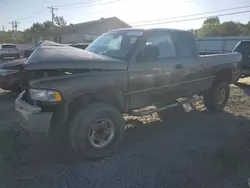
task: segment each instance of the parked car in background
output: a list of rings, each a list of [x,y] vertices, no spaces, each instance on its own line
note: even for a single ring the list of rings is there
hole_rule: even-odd
[[[0,47],[0,58],[11,57],[15,58],[16,59],[20,59],[20,53],[18,49],[17,50],[16,45],[12,44],[1,44]]]
[[[23,66],[25,62],[28,59],[23,58],[23,59],[14,60],[1,64],[0,65],[0,87],[1,89],[10,90],[16,92],[20,91],[21,89],[20,84],[21,86],[22,71],[24,66]]]
[[[242,40],[244,41],[240,41],[236,46],[233,51],[234,52],[240,52],[242,54],[241,67],[241,73],[243,77],[247,77],[250,76],[250,40]]]
[[[23,53],[23,58],[28,58],[33,52],[35,48],[33,46],[29,48],[24,50]]]
[[[35,49],[40,47],[41,46],[53,46],[60,45],[60,44],[50,41],[42,41],[38,43],[38,45],[34,48],[28,48],[30,49],[26,57],[18,60],[14,60],[6,62],[7,63],[0,64],[0,88],[2,89],[14,91],[20,91],[21,89],[21,84],[26,80],[23,80],[23,72],[22,72],[26,61],[28,57],[32,54]]]
[[[39,47],[39,46],[46,41],[42,40],[38,42],[36,46],[32,46],[27,49],[26,48],[23,52],[23,58],[27,58],[33,53],[35,49]]]
[[[240,77],[239,63],[242,57],[240,53],[234,53],[199,56],[196,43],[192,34],[186,31],[170,29],[122,29],[108,32],[99,37],[84,50],[73,48],[67,45],[43,46],[35,51],[33,55],[28,59],[24,71],[28,81],[24,87],[25,89],[15,101],[15,109],[20,112],[25,121],[21,126],[31,132],[61,140],[67,139],[74,150],[84,157],[91,158],[98,158],[106,156],[112,153],[123,139],[125,128],[123,113],[136,116],[148,115],[157,112],[159,117],[163,121],[168,121],[169,114],[167,109],[177,107],[179,104],[176,99],[184,97],[189,97],[195,94],[203,94],[205,107],[210,111],[217,112],[223,110],[228,101],[230,93],[229,85]],[[137,110],[152,105],[156,105],[156,109]]]

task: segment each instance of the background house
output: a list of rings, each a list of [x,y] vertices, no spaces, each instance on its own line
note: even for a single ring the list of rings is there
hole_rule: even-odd
[[[33,39],[33,45],[35,45],[41,40],[50,40],[56,42],[63,43],[84,42],[91,42],[96,38],[103,33],[113,29],[128,28],[132,27],[131,26],[123,21],[116,17],[112,17],[108,18],[102,18],[98,20],[91,21],[77,24],[71,24],[67,26],[59,27],[54,28],[46,32],[41,33],[37,33],[32,37]]]

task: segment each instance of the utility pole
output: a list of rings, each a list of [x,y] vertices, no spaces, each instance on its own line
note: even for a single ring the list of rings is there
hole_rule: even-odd
[[[20,24],[20,22],[14,21],[8,23],[11,24],[12,24],[12,31],[13,33],[12,38],[14,39],[15,37],[15,40],[17,36],[17,32],[18,24]]]
[[[15,21],[12,21],[8,23],[12,25],[12,31],[14,31],[14,29]]]
[[[58,9],[52,6],[50,7],[46,7],[51,10],[52,16],[52,23],[54,26],[54,20],[55,16],[54,11],[57,10],[58,10]]]
[[[6,26],[2,25],[2,31],[5,31],[5,27]]]
[[[17,32],[18,24],[20,24],[20,22],[15,21],[15,23],[14,27],[16,32]]]

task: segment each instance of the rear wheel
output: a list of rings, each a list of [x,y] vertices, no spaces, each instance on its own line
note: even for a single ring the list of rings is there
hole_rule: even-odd
[[[81,109],[75,117],[70,127],[69,134],[69,139],[70,143],[74,150],[82,156],[86,158],[99,158],[104,157],[112,153],[117,147],[123,138],[125,127],[123,117],[121,113],[114,107],[107,104],[101,103],[94,103],[89,105],[83,109]]]
[[[225,107],[229,99],[230,94],[230,90],[229,85],[227,82],[218,82],[220,83],[216,83],[206,92],[205,92],[203,96],[204,100],[204,104],[209,111],[215,112],[222,111]]]

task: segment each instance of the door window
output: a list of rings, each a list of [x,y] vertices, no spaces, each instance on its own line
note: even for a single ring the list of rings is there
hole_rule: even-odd
[[[149,45],[153,45],[158,47],[159,53],[158,57],[156,58],[169,58],[176,57],[176,52],[174,44],[170,33],[168,32],[157,31],[150,33],[146,42],[146,46]]]

